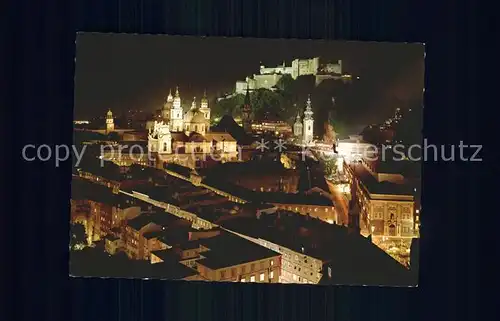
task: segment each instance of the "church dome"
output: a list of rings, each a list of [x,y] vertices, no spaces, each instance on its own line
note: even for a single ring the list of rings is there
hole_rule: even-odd
[[[107,116],[112,116],[113,115],[111,110],[109,109],[107,113]]]
[[[190,122],[198,124],[205,123],[205,116],[202,112],[196,111],[198,112],[194,112],[194,113],[193,117],[192,117]]]

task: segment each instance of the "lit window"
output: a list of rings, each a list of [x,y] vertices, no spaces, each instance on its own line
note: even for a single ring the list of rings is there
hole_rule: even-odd
[[[260,280],[261,282],[264,281],[265,277],[264,273],[261,273],[260,276]]]
[[[255,276],[251,276],[250,278],[250,282],[255,282]]]
[[[274,260],[270,260],[270,265],[273,266],[274,264]]]
[[[243,278],[242,277],[241,282],[245,282],[247,281]]]
[[[297,279],[297,275],[293,274],[292,277],[295,282]]]
[[[274,273],[272,270],[269,275],[269,278],[272,279],[273,279],[274,275]]]

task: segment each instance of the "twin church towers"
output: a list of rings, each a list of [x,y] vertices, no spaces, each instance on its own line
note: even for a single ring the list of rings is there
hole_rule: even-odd
[[[190,109],[187,113],[184,113],[181,103],[181,99],[178,86],[173,97],[171,90],[161,111],[162,120],[169,125],[171,132],[197,132],[203,135],[209,130],[210,122],[210,109],[208,105],[208,99],[205,91],[201,101],[199,109],[196,102],[196,98],[194,98]]]

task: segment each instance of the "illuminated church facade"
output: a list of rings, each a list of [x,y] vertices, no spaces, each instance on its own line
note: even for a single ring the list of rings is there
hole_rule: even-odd
[[[206,162],[215,161],[237,161],[239,153],[236,140],[229,133],[223,132],[214,132],[210,131],[210,110],[207,97],[205,92],[198,106],[196,98],[193,98],[190,109],[186,112],[183,111],[181,97],[177,87],[174,95],[170,92],[165,102],[161,111],[161,120],[154,121],[148,132],[148,152],[155,158],[157,167],[163,167],[168,163],[176,163],[190,168],[203,167]]]

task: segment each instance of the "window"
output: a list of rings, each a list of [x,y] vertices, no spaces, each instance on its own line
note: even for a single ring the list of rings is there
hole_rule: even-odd
[[[264,273],[261,273],[260,276],[260,281],[263,282],[265,278],[265,277]]]
[[[241,282],[245,282],[247,281],[243,278],[242,277]]]
[[[232,268],[231,271],[231,277],[235,277],[237,273],[236,268]]]
[[[164,143],[163,146],[163,151],[165,151],[166,153],[167,149],[167,143]]]
[[[251,276],[250,278],[250,282],[255,282],[255,276]]]
[[[269,275],[269,279],[273,279],[274,275],[274,273],[272,270]]]
[[[246,273],[246,265],[243,265],[241,268],[241,270],[242,274]]]
[[[273,266],[274,264],[274,260],[270,260],[270,265]]]
[[[255,265],[256,264],[252,263],[250,269],[251,273],[252,272],[255,270]]]
[[[220,271],[220,279],[224,279],[225,277],[225,271],[221,270],[223,271]]]
[[[261,262],[260,263],[260,267],[261,271],[263,269],[265,269],[265,262],[263,261]]]
[[[293,274],[292,277],[292,278],[295,282],[297,279],[297,275]]]

